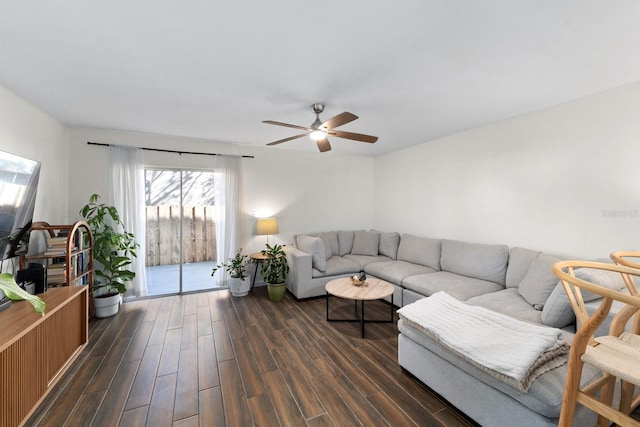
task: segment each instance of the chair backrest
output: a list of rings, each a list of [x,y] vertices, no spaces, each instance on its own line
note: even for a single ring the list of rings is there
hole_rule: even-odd
[[[632,407],[639,401],[634,394],[634,385],[640,385],[640,378],[637,371],[637,320],[640,316],[635,316],[640,310],[640,298],[633,279],[640,277],[640,269],[614,264],[584,261],[559,261],[552,266],[552,271],[560,280],[580,325],[572,339],[564,388],[563,401],[558,426],[567,427],[573,425],[576,402],[599,414],[598,425],[608,425],[610,420],[618,424],[640,426],[638,422],[628,417]],[[609,336],[594,338],[593,334],[608,316],[614,299],[626,305],[613,316],[609,330]],[[580,384],[583,363],[590,364],[603,372],[600,378],[581,389]],[[601,303],[593,314],[589,316],[585,307],[582,292],[587,291],[602,297]],[[619,403],[613,403],[615,379],[620,378],[621,389]],[[632,317],[636,317],[631,334],[623,332],[626,325]],[[621,283],[617,280],[607,280],[620,275],[628,293],[620,292]],[[613,289],[594,282],[599,281],[617,289]]]
[[[636,269],[640,269],[640,251],[618,251],[610,253],[610,258],[617,264]]]
[[[640,251],[617,251],[611,253],[610,257],[616,264],[631,268],[638,269],[640,270]],[[637,287],[630,284],[628,286],[632,295],[638,295],[636,288]],[[630,276],[622,276],[626,279],[630,279]]]
[[[620,265],[587,261],[570,261],[559,261],[552,266],[552,271],[560,280],[575,314],[578,322],[581,326],[577,333],[591,341],[593,334],[597,328],[607,317],[613,301],[619,301],[627,305],[613,317],[610,329],[610,335],[619,335],[623,331],[626,324],[631,317],[640,310],[640,297],[634,281],[634,277],[640,277],[640,269],[633,268]],[[623,281],[629,293],[625,293],[576,277],[576,269],[587,268],[621,275]],[[603,297],[603,301],[595,312],[590,316],[586,309],[581,289]]]
[[[615,251],[610,254],[610,257],[616,264],[635,269],[640,269],[640,251]],[[636,316],[634,325],[633,325],[632,329],[636,334],[640,333],[640,316]],[[637,287],[631,282],[626,284],[632,295],[638,295]],[[626,280],[631,280],[631,276],[622,276]]]

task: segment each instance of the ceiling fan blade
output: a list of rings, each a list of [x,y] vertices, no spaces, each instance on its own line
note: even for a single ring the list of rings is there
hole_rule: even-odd
[[[321,152],[325,152],[331,150],[331,146],[328,140],[328,139],[325,138],[317,141],[317,145],[320,151]]]
[[[264,123],[274,125],[281,126],[308,131],[311,131],[311,129],[307,127],[289,124],[275,121],[267,120],[261,122]]]
[[[285,142],[302,137],[307,136],[307,133],[303,134],[301,134],[294,136],[286,138],[279,140],[266,144],[266,145],[271,146],[279,144]]]
[[[378,140],[378,137],[369,135],[350,132],[340,131],[329,131],[328,134],[341,138],[349,139],[363,142],[374,143]]]
[[[330,130],[348,123],[357,119],[359,117],[349,112],[344,112],[329,119],[322,124],[322,126],[329,130]]]

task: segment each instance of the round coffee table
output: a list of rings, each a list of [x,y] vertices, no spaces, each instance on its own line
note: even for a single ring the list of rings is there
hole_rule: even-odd
[[[376,278],[368,278],[362,286],[353,286],[349,277],[329,281],[325,286],[326,294],[326,320],[330,322],[333,321],[360,322],[361,336],[363,339],[365,335],[364,323],[368,322],[377,323],[392,323],[394,319],[393,293],[394,289],[390,283]],[[391,295],[391,311],[389,320],[365,320],[364,303],[367,300],[375,300],[384,298]],[[329,298],[331,295],[341,298],[354,300],[355,314],[355,319],[331,319],[329,316]],[[358,310],[358,301],[360,301],[360,310]]]

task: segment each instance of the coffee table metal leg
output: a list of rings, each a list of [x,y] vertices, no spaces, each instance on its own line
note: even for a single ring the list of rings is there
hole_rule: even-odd
[[[391,294],[391,298],[390,311],[391,315],[390,320],[390,322],[393,322],[394,320],[394,303],[393,294]]]
[[[390,320],[375,319],[365,320],[365,300],[355,300],[354,299],[355,318],[348,319],[342,318],[330,318],[329,314],[330,310],[329,303],[330,293],[326,291],[326,321],[331,322],[337,321],[342,322],[358,322],[360,325],[361,338],[365,338],[365,323],[369,322],[372,323],[394,323],[394,315],[393,294],[391,294],[390,316]],[[360,302],[360,309],[358,309],[358,301]]]
[[[361,300],[361,315],[360,322],[361,332],[361,336],[363,339],[365,335],[364,322],[365,315],[364,308],[364,300]]]
[[[327,291],[326,296],[326,320],[329,321],[329,294]]]

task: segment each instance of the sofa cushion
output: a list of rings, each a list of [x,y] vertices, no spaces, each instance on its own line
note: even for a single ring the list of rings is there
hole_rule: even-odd
[[[518,292],[517,288],[508,288],[500,291],[488,294],[477,296],[469,299],[465,302],[470,305],[479,306],[513,317],[517,319],[538,324],[542,324],[542,312],[534,309]]]
[[[298,241],[298,237],[302,235],[299,234],[297,234],[293,236],[293,243],[295,247],[300,248]],[[315,237],[313,234],[307,234],[305,235]]]
[[[586,268],[575,269],[575,276],[580,279],[597,284],[606,288],[619,291],[627,288],[621,274],[616,272]],[[601,298],[601,296],[587,291],[581,290],[584,302],[589,302]]]
[[[440,262],[442,270],[462,275],[473,278],[494,282],[504,286],[509,253],[507,245],[471,243],[451,240],[442,240],[442,253]]]
[[[522,280],[518,288],[519,294],[530,304],[537,310],[542,310],[545,303],[559,280],[553,273],[551,268],[554,263],[560,260],[548,254],[540,253],[537,258],[533,260],[526,275]]]
[[[564,381],[566,374],[567,364],[551,370],[539,376],[532,384],[527,393],[523,393],[486,373],[462,358],[452,353],[429,337],[422,331],[402,319],[398,320],[398,329],[401,334],[409,338],[471,376],[465,380],[471,382],[474,378],[507,395],[531,410],[553,420],[559,416],[564,390]],[[583,375],[581,381],[582,386],[600,377],[600,370],[585,364],[583,368]],[[516,420],[504,419],[500,425],[524,425]],[[549,422],[539,425],[557,425],[550,419]],[[464,383],[460,383],[459,387],[464,387]]]
[[[362,270],[358,263],[343,257],[335,256],[326,261],[326,269],[324,272],[314,268],[312,270],[312,278],[325,277],[340,275],[347,275],[354,274]]]
[[[337,234],[339,246],[339,250],[338,255],[341,256],[351,253],[353,245],[354,239],[354,231],[338,231]]]
[[[312,258],[312,267],[323,272],[326,270],[326,260],[324,245],[322,239],[315,237],[302,235],[298,235],[297,240],[298,248],[310,254]]]
[[[329,232],[323,232],[318,234],[317,237],[321,238],[325,247],[325,252],[326,260],[330,258],[334,255],[339,255],[339,247],[337,234],[334,230]]]
[[[409,276],[402,281],[402,286],[408,289],[423,295],[429,296],[438,291],[444,291],[459,300],[464,301],[475,296],[482,295],[491,292],[495,292],[504,288],[499,284],[489,281],[469,277],[443,271]]]
[[[354,231],[354,237],[353,246],[351,252],[352,255],[360,255],[377,256],[380,240],[380,232],[374,231]]]
[[[375,256],[363,255],[355,255],[349,254],[342,257],[356,263],[360,266],[360,271],[364,270],[366,266],[372,263],[382,262],[386,261],[390,261],[392,260],[388,257],[380,255]]]
[[[397,254],[400,241],[400,237],[399,233],[395,232],[380,232],[380,238],[378,252],[379,255],[383,255],[388,257],[394,260],[397,259]]]
[[[404,261],[392,260],[394,261],[373,262],[365,266],[364,271],[368,274],[400,286],[404,278],[415,275],[436,272],[432,268]]]
[[[408,234],[403,234],[400,241],[397,254],[397,259],[400,260],[429,267],[436,270],[440,270],[441,244],[441,240],[415,236]]]
[[[506,275],[506,288],[517,288],[526,275],[533,260],[537,258],[540,253],[541,252],[518,247],[515,247],[510,249],[508,264]]]
[[[547,300],[542,311],[542,321],[545,325],[562,328],[575,322],[575,315],[571,307],[567,296],[561,283],[557,283]],[[618,273],[600,270],[583,268],[575,270],[575,277],[615,290],[621,290],[626,289],[622,276]],[[598,299],[600,296],[581,289],[582,296],[585,303]]]
[[[571,307],[566,294],[561,283],[557,283],[556,287],[552,291],[545,304],[541,313],[541,321],[546,325],[559,328],[563,328],[575,322],[576,318],[572,308]]]

